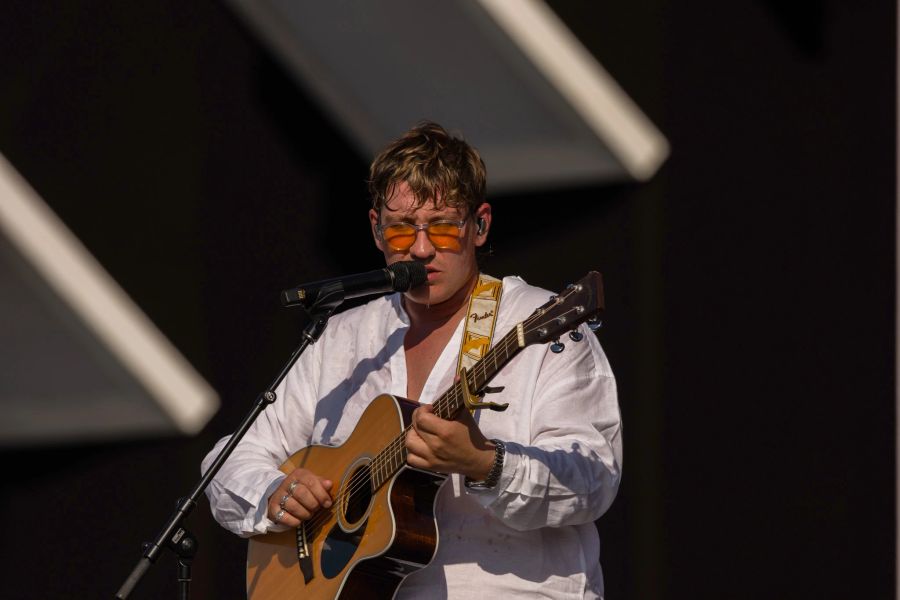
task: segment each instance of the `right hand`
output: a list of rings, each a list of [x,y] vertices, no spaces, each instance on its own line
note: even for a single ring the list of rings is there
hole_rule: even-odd
[[[291,472],[268,499],[268,517],[274,521],[282,508],[281,503],[283,498],[287,497],[284,503],[284,512],[277,524],[297,527],[303,521],[307,520],[321,508],[330,508],[332,504],[332,499],[329,491],[332,486],[332,481],[316,475],[306,469],[298,468]],[[291,493],[289,490],[293,482],[298,482]]]

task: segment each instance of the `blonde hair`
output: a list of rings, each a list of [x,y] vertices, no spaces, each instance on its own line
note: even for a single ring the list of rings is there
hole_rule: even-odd
[[[368,186],[372,201],[372,208],[380,213],[397,185],[406,182],[417,201],[414,208],[419,208],[431,199],[439,210],[446,206],[460,208],[467,217],[485,200],[486,176],[485,165],[477,151],[460,137],[453,136],[437,123],[426,121],[420,123],[383,149],[374,160],[370,168]]]

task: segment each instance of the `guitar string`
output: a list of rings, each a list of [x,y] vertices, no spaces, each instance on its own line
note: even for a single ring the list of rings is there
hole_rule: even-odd
[[[313,535],[314,530],[318,528],[330,519],[332,514],[345,498],[349,501],[353,495],[371,483],[371,467],[368,479],[364,476],[356,477],[363,469],[356,470],[351,476],[351,480],[332,505],[332,508],[326,509],[307,521],[301,523],[306,523],[307,535]],[[405,447],[405,438],[411,426],[406,426],[402,432],[370,461],[369,465],[375,463],[382,455],[391,454],[395,455],[401,454]],[[458,382],[441,396],[433,405],[440,408],[450,400],[451,395],[456,402],[461,394]],[[516,330],[512,329],[491,352],[503,346],[509,346],[515,343],[515,347],[518,347]],[[529,334],[540,327],[530,327],[530,321],[544,315],[535,313],[522,322],[524,332]],[[472,374],[484,361],[483,359],[473,367]],[[570,309],[560,315],[564,317],[576,309]],[[390,478],[388,475],[381,483]],[[402,459],[399,466],[404,465]],[[482,367],[482,377],[485,371]],[[358,483],[352,482],[358,478]],[[441,403],[446,398],[447,402]],[[560,317],[554,317],[554,321]],[[446,406],[449,410],[452,406]],[[393,465],[393,457],[390,464]],[[509,350],[505,347],[504,352]]]
[[[345,499],[349,502],[353,495],[366,487],[371,481],[371,465],[377,461],[384,462],[387,456],[392,455],[391,466],[396,455],[401,454],[405,448],[405,437],[412,426],[408,426],[397,436],[369,462],[369,477],[357,476],[363,469],[356,470],[351,476],[351,480],[345,488],[333,502],[332,507],[316,514],[313,518],[306,521],[302,521],[300,525],[306,524],[308,535],[329,520],[336,509]],[[436,410],[451,409],[455,406],[444,406],[452,400],[456,403],[460,401],[461,389],[458,382],[446,392],[439,397],[433,405]],[[506,353],[511,345],[518,349],[517,332],[514,327],[488,354],[493,353],[502,347]],[[532,321],[544,315],[536,312],[522,322],[524,333],[531,333],[541,327],[532,327]],[[481,360],[472,369],[471,374],[475,374],[476,370],[480,368],[482,377],[486,376],[485,360]],[[551,320],[556,320],[560,317],[564,317],[577,309],[569,309]],[[381,483],[390,478],[388,475]],[[402,459],[399,466],[404,465]],[[357,478],[358,482],[354,483]]]

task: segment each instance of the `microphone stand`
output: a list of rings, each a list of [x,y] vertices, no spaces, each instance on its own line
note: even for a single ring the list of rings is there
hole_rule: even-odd
[[[189,515],[211,481],[262,411],[277,400],[275,390],[308,346],[317,341],[326,328],[328,319],[345,299],[344,285],[338,281],[321,289],[314,304],[303,308],[309,320],[303,330],[301,342],[269,387],[258,396],[253,407],[188,496],[178,499],[175,510],[154,541],[143,544],[143,554],[116,594],[116,600],[123,600],[127,598],[165,548],[172,550],[178,558],[178,600],[188,600],[191,578],[191,564],[198,547],[197,539],[180,524]]]

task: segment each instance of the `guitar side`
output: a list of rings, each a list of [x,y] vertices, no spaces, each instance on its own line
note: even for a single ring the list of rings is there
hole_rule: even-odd
[[[348,514],[346,504],[339,500],[352,478],[353,472],[399,436],[409,421],[416,404],[390,395],[381,395],[370,403],[350,437],[342,446],[309,446],[292,455],[280,468],[285,474],[301,467],[332,480],[335,503],[331,510],[321,512],[308,523],[320,523],[307,530],[308,557],[301,556],[298,529],[256,536],[249,540],[247,568],[247,593],[250,600],[317,598],[390,598],[407,575],[427,565],[433,558],[437,540],[437,529],[433,512],[435,496],[444,477],[432,473],[403,468],[375,491],[364,515],[350,522],[339,516]]]

